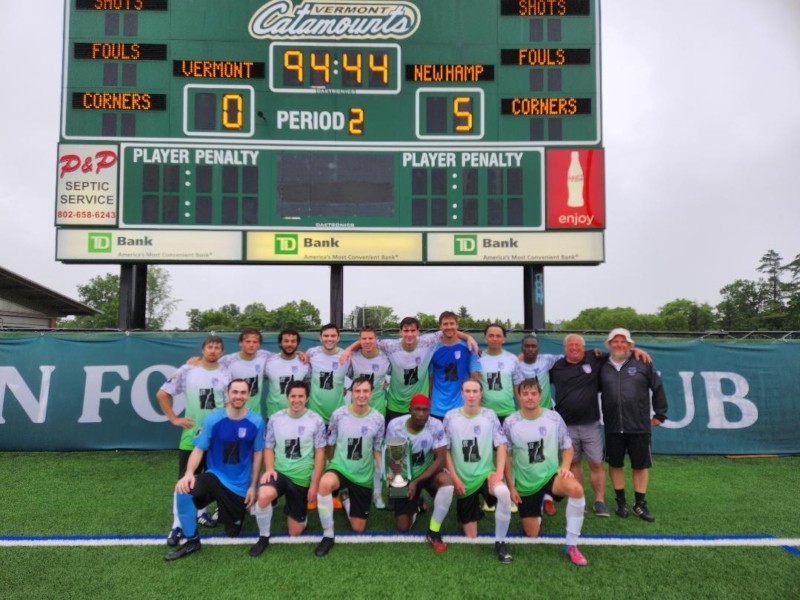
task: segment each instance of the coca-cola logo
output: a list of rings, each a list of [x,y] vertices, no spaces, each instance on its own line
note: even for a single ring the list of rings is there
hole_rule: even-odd
[[[325,39],[353,38],[376,39],[402,39],[411,36],[419,27],[421,17],[418,7],[408,2],[332,2],[306,1],[296,6],[289,0],[274,0],[260,7],[251,18],[248,28],[251,36],[257,39]]]

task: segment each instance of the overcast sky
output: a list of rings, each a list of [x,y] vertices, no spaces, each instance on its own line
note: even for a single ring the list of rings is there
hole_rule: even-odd
[[[606,263],[595,267],[546,267],[545,272],[546,317],[550,322],[573,318],[584,308],[596,306],[631,306],[640,312],[654,312],[662,305],[678,297],[717,305],[720,288],[738,278],[755,279],[758,259],[771,248],[788,260],[800,252],[800,1],[791,0],[607,0],[601,2],[603,141],[606,151]],[[67,265],[55,261],[54,209],[62,58],[63,4],[60,0],[0,3],[0,266],[77,300],[77,287],[97,275],[120,272],[117,265]],[[439,312],[465,305],[474,317],[523,320],[523,275],[520,267],[348,267],[344,269],[346,313],[359,304],[391,305],[398,315]],[[174,297],[181,300],[169,326],[186,327],[186,310],[261,302],[271,309],[293,300],[308,299],[320,309],[323,321],[330,317],[328,267],[246,266],[170,266]]]

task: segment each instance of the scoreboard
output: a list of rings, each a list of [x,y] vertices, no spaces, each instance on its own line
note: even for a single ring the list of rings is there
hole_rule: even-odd
[[[68,261],[236,262],[491,263],[595,263],[603,261],[603,157],[600,114],[599,0],[235,0],[66,0],[62,111],[56,197],[57,259]],[[180,237],[180,250],[169,242]]]

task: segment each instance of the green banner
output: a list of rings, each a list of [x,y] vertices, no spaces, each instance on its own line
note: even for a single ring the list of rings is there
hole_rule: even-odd
[[[180,431],[166,421],[156,402],[156,391],[188,357],[199,354],[204,334],[139,333],[31,334],[1,334],[0,339],[0,450],[176,449]],[[800,453],[800,436],[796,433],[800,417],[800,343],[794,341],[765,343],[693,342],[647,342],[638,345],[650,352],[663,378],[669,403],[669,421],[653,433],[653,451],[668,454],[727,454]],[[560,353],[562,336],[540,336],[541,352]],[[238,350],[237,334],[224,335],[227,353]],[[303,334],[302,349],[318,345],[318,334]],[[266,333],[264,348],[277,352],[277,334]],[[520,336],[511,336],[506,348],[517,353]],[[344,334],[342,346],[355,339],[353,334]],[[602,342],[588,342],[588,347],[600,347]]]

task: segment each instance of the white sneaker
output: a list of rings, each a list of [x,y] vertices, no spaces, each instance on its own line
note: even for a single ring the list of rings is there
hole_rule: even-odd
[[[386,505],[380,493],[373,493],[373,503],[376,509],[382,510],[386,509]]]

